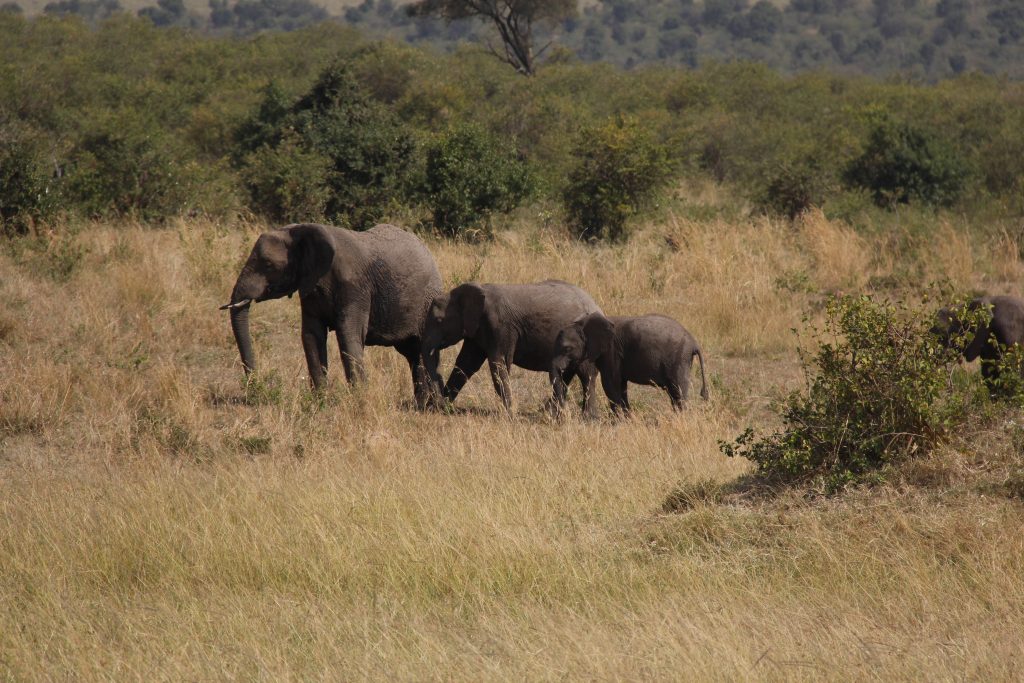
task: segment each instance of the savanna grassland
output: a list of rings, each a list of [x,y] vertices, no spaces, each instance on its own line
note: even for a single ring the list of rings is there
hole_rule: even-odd
[[[1021,434],[1014,411],[978,425],[928,458],[906,464],[881,484],[822,499],[794,492],[767,499],[738,494],[710,503],[702,492],[748,473],[746,462],[723,457],[717,445],[747,426],[773,427],[772,403],[802,382],[797,353],[804,314],[816,319],[824,293],[843,290],[916,298],[928,283],[945,277],[961,288],[1022,294],[1021,238],[1012,222],[983,226],[933,214],[927,232],[893,218],[885,230],[853,229],[814,210],[798,220],[693,218],[719,199],[712,184],[689,191],[685,211],[666,206],[625,244],[588,246],[569,239],[534,210],[522,211],[488,242],[459,243],[427,238],[448,285],[467,279],[520,282],[558,276],[587,288],[607,313],[661,311],[679,319],[704,343],[712,398],[675,415],[660,391],[634,389],[635,420],[585,423],[576,415],[555,423],[541,410],[546,378],[519,370],[513,374],[517,414],[505,418],[486,376],[474,376],[453,415],[415,413],[404,360],[389,348],[369,350],[370,385],[352,391],[343,384],[333,340],[330,392],[318,398],[307,390],[295,299],[259,304],[252,314],[261,378],[246,390],[223,304],[261,224],[180,219],[159,228],[107,221],[10,239],[0,254],[0,679],[436,679],[1019,680],[1024,659],[1024,508],[1006,487],[1021,478]]]

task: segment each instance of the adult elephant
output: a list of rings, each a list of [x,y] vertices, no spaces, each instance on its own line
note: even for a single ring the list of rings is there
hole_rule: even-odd
[[[431,304],[424,329],[423,358],[435,397],[439,394],[447,401],[454,401],[469,378],[488,360],[494,387],[508,412],[512,406],[509,373],[512,364],[525,369],[547,373],[551,366],[555,339],[561,329],[577,318],[601,310],[588,293],[559,279],[530,284],[482,284],[474,282],[463,284],[436,298]],[[567,384],[575,374],[583,385],[585,414],[596,417],[596,405],[593,400],[596,369],[592,363],[583,363],[563,379]],[[463,345],[443,390],[437,368],[440,350],[455,344],[462,340]]]
[[[234,286],[230,303],[220,308],[231,310],[231,323],[246,375],[256,368],[249,326],[249,310],[252,303],[299,294],[301,311],[301,336],[311,383],[318,390],[326,383],[328,364],[326,349],[328,331],[335,330],[348,383],[365,381],[364,346],[392,346],[408,360],[418,407],[423,407],[428,396],[427,378],[421,360],[421,341],[426,312],[431,300],[443,291],[441,278],[432,255],[417,237],[397,227],[384,224],[363,232],[316,224],[295,224],[265,232],[258,238]]]
[[[998,386],[999,370],[998,363],[1006,347],[1024,343],[1024,299],[1012,296],[983,296],[971,300],[966,307],[967,320],[961,320],[954,309],[944,308],[939,311],[932,332],[939,335],[943,343],[950,348],[956,348],[968,363],[981,357],[981,374],[990,393],[996,393]]]

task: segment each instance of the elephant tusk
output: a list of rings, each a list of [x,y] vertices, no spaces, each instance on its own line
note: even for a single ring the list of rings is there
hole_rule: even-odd
[[[253,300],[251,299],[245,299],[238,302],[226,304],[219,307],[219,310],[237,309],[249,305]]]

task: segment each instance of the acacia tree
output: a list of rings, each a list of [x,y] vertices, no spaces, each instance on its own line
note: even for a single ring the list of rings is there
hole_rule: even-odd
[[[432,16],[442,18],[448,22],[464,19],[474,18],[493,23],[497,29],[503,45],[503,53],[489,45],[492,53],[524,74],[531,75],[536,71],[536,60],[550,44],[546,45],[535,53],[533,45],[533,31],[535,24],[547,23],[554,24],[574,15],[577,10],[577,0],[416,0],[407,9],[410,16]]]

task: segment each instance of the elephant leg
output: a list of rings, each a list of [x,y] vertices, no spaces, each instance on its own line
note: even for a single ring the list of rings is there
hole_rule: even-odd
[[[628,417],[631,413],[631,408],[628,397],[628,383],[625,379],[621,381],[620,396],[620,406],[622,410],[622,414]]]
[[[600,368],[601,383],[609,402],[609,406],[613,414],[617,416],[621,416],[625,412],[629,410],[626,402],[625,381],[619,379],[619,372],[614,366],[607,363]]]
[[[559,375],[560,382],[553,388],[553,397],[552,395],[553,404],[559,412],[564,409],[568,401],[568,386],[572,379],[576,374],[575,370],[569,369]]]
[[[350,328],[338,328],[337,335],[341,357],[347,380],[350,385],[366,382],[366,374],[363,360],[364,346],[364,335]]]
[[[444,398],[449,401],[454,401],[466,383],[479,369],[487,358],[485,352],[473,341],[466,339],[455,361],[455,366],[449,376],[443,392]]]
[[[688,399],[691,369],[689,364],[684,364],[679,368],[675,381],[670,381],[667,386],[667,391],[670,397],[673,408],[677,411],[683,411],[685,403]]]
[[[327,340],[327,326],[320,321],[310,317],[304,317],[302,321],[302,341],[311,385],[316,390],[322,389],[326,383],[328,364],[326,344]]]
[[[676,411],[681,411],[684,409],[685,393],[677,383],[669,383],[666,388],[666,390],[671,400],[672,408]]]
[[[430,391],[429,379],[421,357],[419,340],[415,339],[404,342],[395,348],[406,358],[410,368],[416,405],[418,409],[422,410],[426,408],[428,402]]]
[[[580,365],[576,372],[576,376],[579,380],[582,388],[583,394],[581,406],[584,417],[588,419],[599,419],[599,411],[596,398],[596,381],[597,371],[596,366],[592,363],[587,362]]]
[[[512,407],[511,390],[508,364],[502,359],[496,360],[489,360],[489,365],[493,384],[496,392],[501,399],[506,412],[511,413]]]

